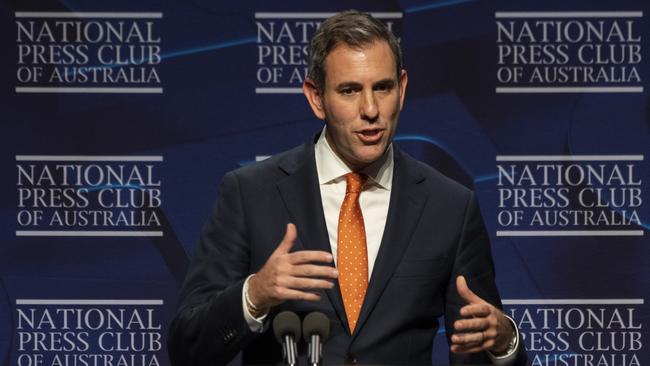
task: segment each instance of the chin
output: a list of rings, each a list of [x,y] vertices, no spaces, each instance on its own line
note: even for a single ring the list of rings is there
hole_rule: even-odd
[[[361,165],[370,165],[381,157],[383,153],[383,151],[381,152],[370,154],[364,154],[363,156],[359,156],[357,157],[357,161],[359,161]]]
[[[386,150],[386,145],[382,144],[378,144],[367,148],[367,149],[364,154],[361,154],[362,156],[371,162],[372,162],[380,158]]]

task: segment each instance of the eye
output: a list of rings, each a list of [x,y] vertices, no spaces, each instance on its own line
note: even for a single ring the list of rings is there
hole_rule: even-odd
[[[375,91],[384,92],[388,92],[392,90],[393,88],[393,83],[385,82],[387,83],[380,83],[374,86],[373,90]]]
[[[352,96],[358,93],[362,90],[362,86],[360,84],[351,82],[349,83],[342,83],[342,84],[338,86],[337,91],[340,95],[345,96]]]

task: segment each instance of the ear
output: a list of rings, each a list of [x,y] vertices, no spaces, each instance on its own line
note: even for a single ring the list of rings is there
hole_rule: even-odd
[[[399,77],[400,79],[400,111],[402,110],[404,103],[405,94],[408,81],[408,77],[407,73],[405,69],[402,69]]]
[[[318,119],[325,120],[325,113],[323,103],[322,96],[319,90],[314,82],[310,78],[306,77],[303,86],[303,92],[306,97],[311,108],[313,112]]]

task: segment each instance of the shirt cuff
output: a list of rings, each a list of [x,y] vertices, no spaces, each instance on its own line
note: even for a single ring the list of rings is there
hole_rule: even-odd
[[[510,365],[517,355],[519,348],[519,342],[520,338],[518,328],[516,324],[512,318],[507,315],[503,314],[510,322],[513,326],[514,330],[511,341],[513,345],[508,351],[507,353],[498,356],[494,355],[491,351],[487,351],[488,356],[492,362],[493,365],[501,366]]]
[[[250,278],[255,274],[250,274],[246,279],[243,286],[242,293],[242,304],[244,317],[249,328],[253,333],[262,333],[264,330],[264,321],[267,317],[268,313],[266,313],[256,318],[251,314],[248,308],[246,301],[246,294],[248,291],[248,285]]]

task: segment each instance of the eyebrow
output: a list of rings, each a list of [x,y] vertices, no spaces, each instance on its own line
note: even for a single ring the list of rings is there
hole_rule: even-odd
[[[344,81],[346,82],[342,82],[337,85],[336,90],[340,90],[348,88],[359,88],[362,86],[361,83],[353,81]],[[396,83],[394,79],[386,78],[373,83],[373,88],[376,87],[393,87]]]
[[[361,86],[361,84],[357,82],[349,81],[345,81],[347,82],[343,82],[339,83],[336,87],[336,90],[341,90],[349,88],[360,88]]]
[[[394,79],[383,79],[373,84],[373,87],[379,87],[390,88],[394,87],[396,83]]]

